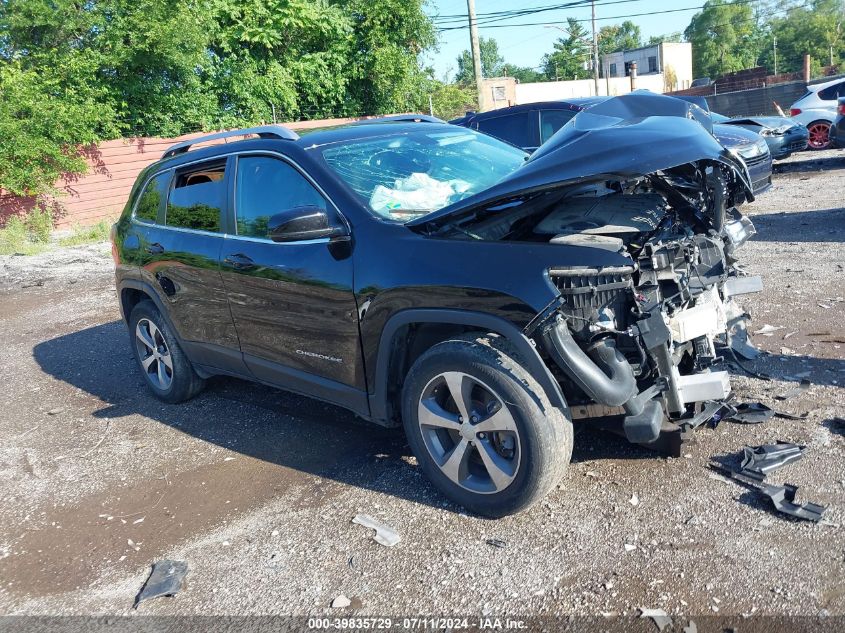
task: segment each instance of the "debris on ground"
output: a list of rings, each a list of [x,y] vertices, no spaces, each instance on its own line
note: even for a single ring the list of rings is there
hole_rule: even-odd
[[[687,626],[683,628],[683,633],[697,633],[697,627],[696,623],[692,620],[690,620]]]
[[[486,544],[498,548],[505,548],[507,545],[506,541],[496,538],[491,538],[486,540]]]
[[[639,607],[639,609],[641,618],[650,618],[656,625],[659,631],[663,631],[667,626],[671,625],[672,621],[671,619],[665,611],[661,609],[652,609]]]
[[[395,546],[401,540],[400,536],[396,530],[378,521],[369,515],[363,514],[358,514],[352,520],[352,522],[363,526],[375,530],[376,534],[373,538],[379,544],[389,547]]]
[[[744,322],[740,321],[735,327],[731,334],[729,344],[732,351],[741,356],[747,360],[754,360],[759,357],[761,352],[757,349],[749,339],[747,330],[745,326]]]
[[[799,384],[783,394],[774,397],[778,400],[788,400],[793,398],[802,394],[810,388],[811,384],[809,380],[802,379]]]
[[[739,404],[734,407],[735,411],[725,418],[731,421],[743,424],[758,424],[766,421],[772,418],[775,412],[772,409],[761,403],[745,403]]]
[[[173,596],[179,591],[188,569],[187,561],[162,560],[153,564],[150,575],[136,597],[134,606],[137,610],[139,604],[143,601],[163,596]]]
[[[779,442],[776,444],[764,445],[753,447],[745,447],[743,451],[744,455],[740,468],[740,472],[745,475],[761,481],[765,479],[768,474],[800,459],[806,447],[784,442]]]
[[[764,449],[769,447],[756,447],[751,449],[753,456],[749,459],[748,448],[745,449],[742,469],[748,468],[753,469],[751,473],[747,473],[742,470],[734,471],[719,464],[711,463],[710,468],[727,476],[751,489],[758,491],[770,499],[777,511],[802,519],[817,522],[821,520],[826,509],[825,506],[809,502],[801,504],[795,503],[796,494],[798,489],[795,485],[786,483],[782,486],[769,485],[765,483],[766,473],[799,459],[805,447],[782,443],[778,445],[768,445],[776,448],[755,453],[756,449]],[[772,467],[765,471],[762,464],[767,464]],[[790,447],[799,448],[798,457],[794,457],[796,450]],[[753,471],[754,466],[758,467],[757,472]],[[770,453],[771,457],[767,457],[766,453]]]
[[[331,604],[331,608],[346,608],[351,606],[351,600],[346,596],[341,594],[334,599]]]
[[[759,329],[753,333],[758,334],[765,336],[772,336],[774,332],[779,330],[784,329],[784,326],[774,326],[766,324]]]

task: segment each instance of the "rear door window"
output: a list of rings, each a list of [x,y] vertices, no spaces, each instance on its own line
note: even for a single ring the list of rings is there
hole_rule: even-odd
[[[162,202],[166,195],[166,189],[170,176],[170,171],[156,175],[148,181],[143,191],[139,197],[137,205],[135,209],[135,219],[149,223],[157,223],[160,210],[162,206]]]
[[[225,160],[192,166],[188,169],[176,171],[169,197],[165,217],[165,225],[173,227],[213,232],[221,232],[221,219],[226,202],[226,195]]]
[[[506,115],[482,119],[477,122],[478,130],[522,148],[529,147],[535,147],[539,144],[535,140],[535,135],[532,125],[532,115],[536,118],[536,112],[527,111]]]
[[[542,110],[540,113],[540,128],[541,144],[544,143],[555,133],[577,114],[577,111],[559,110]]]

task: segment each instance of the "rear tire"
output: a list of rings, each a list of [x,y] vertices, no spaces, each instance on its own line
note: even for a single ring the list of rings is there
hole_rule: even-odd
[[[807,127],[809,133],[808,148],[815,151],[819,151],[829,149],[832,145],[829,134],[831,126],[830,121],[818,120],[809,124]]]
[[[138,303],[131,312],[129,320],[129,331],[132,348],[148,387],[157,398],[168,403],[178,403],[192,398],[203,389],[205,382],[199,377],[181,348],[174,334],[154,303],[148,299]]]
[[[521,363],[515,350],[496,334],[470,334],[439,343],[420,356],[407,375],[403,391],[402,418],[409,444],[422,470],[433,484],[449,499],[477,514],[498,517],[524,510],[544,497],[564,475],[571,457],[573,440],[572,424],[561,411],[550,404],[543,389]]]

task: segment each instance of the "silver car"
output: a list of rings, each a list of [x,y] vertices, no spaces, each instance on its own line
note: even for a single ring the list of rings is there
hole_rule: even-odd
[[[845,80],[841,78],[834,80],[808,86],[806,93],[791,106],[790,113],[792,119],[806,127],[809,133],[808,148],[815,150],[822,150],[830,148],[832,144],[829,135],[831,126],[837,115],[837,101],[839,97],[845,96]]]

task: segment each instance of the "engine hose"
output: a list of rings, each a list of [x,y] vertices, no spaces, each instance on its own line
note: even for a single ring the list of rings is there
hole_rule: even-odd
[[[638,391],[632,368],[617,347],[613,338],[604,338],[591,346],[589,355],[583,351],[573,338],[565,321],[559,316],[556,321],[545,328],[542,334],[543,341],[548,352],[566,375],[594,401],[607,406],[624,406],[628,415],[636,415],[642,411],[642,404],[636,398]]]

